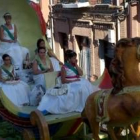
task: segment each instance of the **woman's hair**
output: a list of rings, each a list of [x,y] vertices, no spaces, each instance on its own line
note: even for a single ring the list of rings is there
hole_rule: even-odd
[[[37,51],[39,53],[41,49],[42,51],[42,49],[46,51],[46,48],[44,47],[39,47],[38,46]]]
[[[11,14],[8,12],[4,14],[3,16],[4,20],[7,16],[8,17],[12,18]]]
[[[40,38],[40,39],[37,40],[37,48],[41,47],[40,46],[40,44],[42,41],[45,42],[44,40]]]
[[[4,54],[2,57],[2,58],[4,61],[6,57],[10,57],[9,58],[11,57],[7,54]]]
[[[68,50],[66,51],[65,52],[65,61],[68,61],[66,60],[73,58],[71,57],[77,56],[76,52],[75,52],[72,50]]]

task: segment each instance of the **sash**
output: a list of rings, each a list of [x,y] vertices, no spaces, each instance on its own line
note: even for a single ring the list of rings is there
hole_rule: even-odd
[[[3,64],[1,67],[4,72],[11,78],[14,78],[14,76]],[[11,67],[10,66],[10,68],[11,68]],[[13,67],[12,66],[12,68],[13,68]]]
[[[73,66],[69,63],[65,63],[64,65],[70,69],[77,75],[79,75],[78,72],[78,70]]]
[[[2,25],[1,26],[7,33],[9,37],[13,40],[15,39],[13,35],[6,26]]]
[[[35,59],[37,62],[37,63],[39,66],[41,70],[41,71],[45,71],[47,69],[46,66],[43,65],[39,57],[37,55]],[[47,61],[46,59],[46,64],[49,65],[47,62]]]

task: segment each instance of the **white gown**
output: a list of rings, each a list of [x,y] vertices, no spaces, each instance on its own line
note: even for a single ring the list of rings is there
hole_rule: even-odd
[[[60,71],[61,69],[59,63],[59,62],[56,58],[52,57],[50,57],[50,58],[53,68],[54,71]]]
[[[2,89],[4,93],[11,102],[15,104],[15,105],[20,107],[24,104],[29,104],[29,99],[28,95],[30,91],[30,89],[28,85],[22,81],[17,82],[19,83],[14,84],[4,83],[0,82],[0,86]],[[5,78],[9,77],[8,76],[8,75],[5,71],[1,69],[2,73],[2,77]],[[12,71],[11,69],[10,73]]]
[[[27,53],[29,53],[29,50],[27,48],[20,46],[20,45],[17,41],[16,43],[0,42],[0,43],[0,59],[2,60],[1,58],[3,54],[9,54],[11,56],[13,63],[13,64],[17,69],[17,67],[21,69],[22,69],[23,61],[26,57]],[[6,31],[4,29],[4,39],[11,40],[11,39]],[[8,30],[13,34],[14,34],[14,24],[12,24],[12,29]],[[3,63],[1,60],[1,64]]]
[[[40,73],[42,74],[33,75],[33,79],[35,83],[35,86],[42,85],[44,89],[46,89],[46,85],[45,74],[44,73]],[[43,65],[44,69],[48,70],[46,69],[50,68],[49,64],[46,58],[46,65],[43,64],[39,58],[41,64]],[[38,63],[37,66],[38,64],[38,69],[41,70],[40,66],[39,65]],[[37,56],[36,55],[36,57],[37,57]],[[36,60],[35,59],[35,61],[36,61]]]
[[[84,108],[87,97],[92,93],[98,90],[99,90],[99,88],[95,86],[94,86],[87,80],[83,78],[81,78],[80,81],[74,82],[67,84],[68,86],[68,92],[66,94],[60,95],[54,95],[48,94],[48,92],[43,96],[41,101],[38,107],[38,110],[45,111],[47,111],[53,114],[61,114],[75,111],[78,112],[82,112],[83,108]],[[65,68],[66,72],[66,76],[70,79],[73,79],[76,75],[72,70],[66,67]]]
[[[46,85],[45,74],[36,74],[38,75],[33,75],[33,79],[35,83],[35,86],[42,85],[44,89],[45,88],[46,90]],[[38,69],[41,70],[39,66],[38,65]]]

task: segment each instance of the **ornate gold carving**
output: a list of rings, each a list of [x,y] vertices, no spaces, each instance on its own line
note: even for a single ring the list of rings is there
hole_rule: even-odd
[[[113,17],[112,14],[104,14],[98,13],[100,14],[91,14],[91,15],[93,18],[93,20],[98,21],[113,21]]]
[[[78,27],[80,27],[91,28],[92,24],[91,26],[90,23],[85,21],[73,21],[72,24],[73,22],[73,26]]]
[[[40,140],[50,140],[49,129],[48,130],[48,125],[45,119],[45,118],[39,110],[34,110],[36,111],[31,112],[31,118],[30,116],[31,124],[34,126],[38,126],[39,131],[40,135]]]
[[[109,24],[99,23],[94,23],[93,26],[93,28],[97,29],[101,29],[105,30],[110,29],[114,29],[113,26],[113,24]]]

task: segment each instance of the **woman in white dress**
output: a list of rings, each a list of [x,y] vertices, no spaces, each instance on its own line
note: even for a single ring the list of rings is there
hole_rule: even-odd
[[[49,58],[51,61],[54,71],[60,71],[61,70],[60,65],[64,65],[63,64],[53,53],[51,49],[48,49],[46,52],[49,57]],[[37,42],[37,48],[42,47],[45,47],[45,41],[42,39],[38,39]],[[35,51],[36,55],[37,53],[37,49]]]
[[[10,55],[12,59],[13,64],[17,69],[17,67],[21,69],[22,69],[23,61],[26,57],[27,54],[29,54],[29,52],[27,48],[23,47],[20,46],[17,40],[17,30],[16,25],[11,23],[11,21],[12,17],[10,13],[5,13],[3,17],[4,17],[5,21],[5,24],[1,25],[0,28],[0,56],[1,58],[4,53],[5,55],[5,53]],[[2,62],[1,63],[2,65]]]
[[[54,71],[53,70],[52,64],[50,60],[48,61],[46,57],[46,51],[45,47],[40,47],[37,49],[38,53],[38,54],[35,59],[33,63],[33,78],[35,82],[35,86],[42,85],[44,89],[45,88],[46,89],[45,73],[50,72]]]
[[[87,97],[92,93],[98,90],[99,90],[99,88],[95,86],[92,85],[89,81],[84,78],[79,77],[82,76],[83,73],[81,69],[77,64],[76,54],[75,52],[71,50],[67,50],[66,52],[66,56],[68,61],[64,64],[61,70],[61,77],[62,85],[66,84],[68,88],[67,93],[66,93],[59,95],[53,95],[49,92],[45,92],[47,93],[43,96],[41,101],[38,107],[39,110],[43,111],[47,111],[53,114],[59,114],[71,112],[75,111],[77,112],[81,112],[83,109],[84,108]]]
[[[21,81],[14,76],[14,69],[12,64],[11,63],[11,59],[9,55],[8,54],[4,54],[2,57],[2,58],[4,62],[4,63],[0,68],[0,86],[2,89],[4,93],[11,102],[17,106],[21,107],[22,106],[27,105],[29,104],[29,100],[28,95],[30,91],[30,89],[27,84]]]

